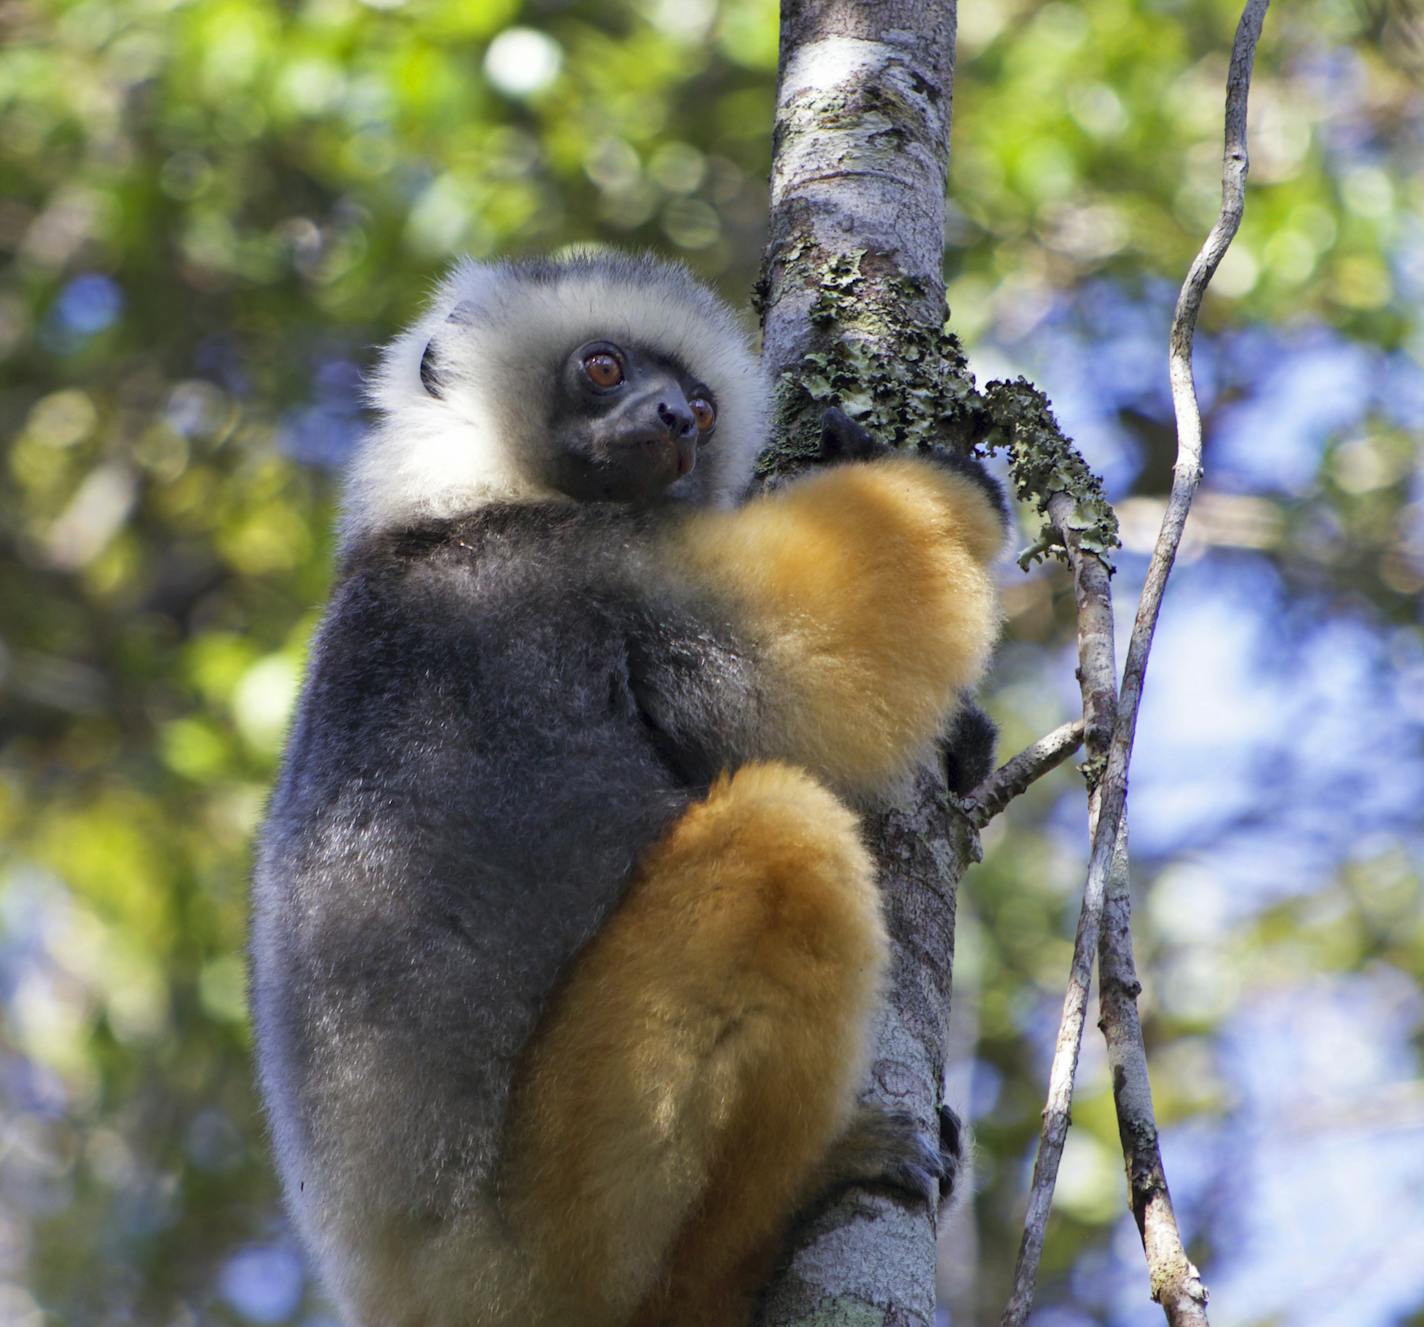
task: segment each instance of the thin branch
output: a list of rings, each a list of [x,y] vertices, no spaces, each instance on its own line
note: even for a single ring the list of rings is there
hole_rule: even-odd
[[[1104,905],[1106,872],[1098,861],[1099,840],[1095,838],[1093,856],[1076,931],[1069,976],[1050,1073],[1048,1092],[1010,1300],[1001,1319],[1001,1327],[1023,1327],[1031,1310],[1056,1178],[1071,1119],[1071,1104]],[[1098,554],[1084,549],[1071,523],[1073,504],[1064,494],[1053,494],[1048,503],[1049,515],[1064,542],[1073,575],[1078,627],[1078,676],[1084,711],[1084,733],[1090,763],[1104,759],[1115,723],[1116,695],[1112,607],[1108,566]],[[1100,789],[1091,798],[1096,807]]]
[[[981,829],[1011,801],[1024,792],[1035,782],[1065,761],[1082,745],[1085,724],[1079,719],[1064,724],[1028,747],[1003,764],[963,799],[964,812],[976,829]]]
[[[1142,593],[1119,697],[1114,687],[1111,703],[1103,690],[1112,677],[1111,595],[1103,562],[1080,546],[1069,525],[1070,503],[1060,497],[1050,501],[1050,515],[1064,537],[1074,577],[1079,626],[1079,666],[1090,760],[1100,755],[1102,733],[1110,731],[1106,767],[1089,803],[1093,845],[1054,1061],[1012,1297],[1002,1319],[1003,1327],[1021,1327],[1030,1310],[1056,1173],[1067,1129],[1094,950],[1098,950],[1103,979],[1102,1013],[1134,1212],[1143,1238],[1153,1290],[1172,1327],[1205,1326],[1207,1291],[1182,1248],[1162,1167],[1135,999],[1139,989],[1132,957],[1129,917],[1126,817],[1127,776],[1148,657],[1162,597],[1201,470],[1201,426],[1190,362],[1195,323],[1206,287],[1237,230],[1243,212],[1246,170],[1246,103],[1255,48],[1269,0],[1248,0],[1235,38],[1228,80],[1222,210],[1188,275],[1172,322],[1170,372],[1179,439],[1172,493]]]
[[[1248,0],[1235,35],[1227,86],[1221,212],[1191,267],[1179,295],[1169,338],[1170,381],[1178,434],[1178,450],[1171,493],[1144,584],[1124,670],[1117,741],[1130,748],[1133,741],[1147,661],[1167,579],[1173,565],[1190,505],[1201,476],[1202,432],[1192,364],[1193,343],[1198,314],[1207,287],[1236,234],[1244,212],[1246,178],[1249,165],[1247,150],[1247,102],[1255,50],[1269,0]]]
[[[1151,644],[1166,583],[1201,474],[1201,423],[1192,367],[1194,332],[1204,292],[1239,228],[1244,209],[1247,170],[1247,104],[1254,56],[1269,0],[1248,0],[1237,28],[1227,83],[1221,212],[1181,287],[1169,339],[1170,376],[1179,441],[1171,493],[1143,588],[1126,661],[1109,764],[1110,774],[1121,767],[1124,781],[1106,780],[1105,803],[1126,801],[1125,773],[1130,757]],[[1208,1292],[1183,1248],[1163,1168],[1136,998],[1140,991],[1132,951],[1126,827],[1123,821],[1110,874],[1099,951],[1101,1027],[1106,1040],[1121,1142],[1129,1181],[1129,1199],[1143,1242],[1153,1292],[1173,1327],[1205,1327]]]

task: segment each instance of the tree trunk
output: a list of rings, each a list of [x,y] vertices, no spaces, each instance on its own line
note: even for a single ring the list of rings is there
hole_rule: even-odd
[[[808,451],[825,404],[802,389],[809,366],[803,357],[851,348],[839,365],[843,380],[864,368],[863,391],[899,397],[902,411],[911,408],[903,365],[924,360],[923,347],[936,344],[944,317],[942,254],[955,22],[955,6],[904,0],[870,6],[843,0],[786,0],[783,6],[770,235],[762,285],[766,361],[782,383],[778,395],[779,442],[772,470],[794,468],[796,451]],[[866,816],[866,831],[877,857],[895,955],[888,1002],[878,1029],[868,1094],[885,1105],[914,1113],[932,1133],[937,1128],[949,1007],[957,882],[978,848],[974,831],[945,794],[942,771],[925,769],[895,806]],[[789,1264],[769,1292],[762,1317],[767,1327],[844,1323],[933,1323],[936,1215],[927,1203],[856,1188],[818,1213],[798,1232]],[[943,386],[944,364],[923,366]],[[880,369],[902,365],[898,382]]]

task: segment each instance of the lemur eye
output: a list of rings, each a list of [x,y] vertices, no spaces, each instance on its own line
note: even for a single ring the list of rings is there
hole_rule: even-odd
[[[600,351],[589,355],[583,361],[583,369],[591,381],[597,386],[603,388],[611,388],[620,385],[624,380],[624,371],[617,357],[605,351]]]
[[[710,401],[702,397],[695,397],[689,404],[698,429],[702,433],[708,432],[716,422],[716,410]]]

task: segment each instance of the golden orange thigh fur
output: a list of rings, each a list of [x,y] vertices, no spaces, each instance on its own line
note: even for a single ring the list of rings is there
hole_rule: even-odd
[[[873,873],[854,815],[803,770],[768,762],[723,777],[649,853],[619,910],[581,955],[531,1047],[515,1093],[506,1177],[509,1213],[518,1237],[529,1245],[554,1304],[583,1323],[626,1323],[649,1294],[655,1298],[639,1321],[659,1321],[689,1291],[720,1297],[723,1323],[760,1253],[773,1248],[813,1168],[848,1120],[863,1067],[864,1043],[886,962],[886,942]]]

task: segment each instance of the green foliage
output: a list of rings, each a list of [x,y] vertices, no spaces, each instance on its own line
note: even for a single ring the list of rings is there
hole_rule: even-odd
[[[740,300],[760,260],[774,95],[776,8],[766,0],[655,0],[647,5],[511,0],[35,0],[0,12],[0,828],[0,991],[4,1000],[1,1314],[23,1325],[248,1322],[221,1277],[230,1256],[281,1231],[248,1057],[242,956],[250,846],[330,567],[333,462],[360,423],[360,372],[454,253],[527,253],[591,239],[678,253]],[[1082,3],[961,6],[949,273],[955,331],[971,345],[986,327],[1027,333],[1060,290],[1099,276],[1141,290],[1178,280],[1215,209],[1221,87],[1234,6],[1103,0]],[[1332,107],[1309,100],[1295,71],[1352,40],[1360,13],[1334,0],[1273,8],[1253,94],[1253,186],[1246,224],[1205,308],[1206,322],[1317,319],[1382,346],[1408,345],[1413,309],[1389,268],[1388,250],[1424,210],[1424,178],[1397,167],[1387,130],[1415,106],[1414,84],[1373,47],[1351,53],[1370,98],[1351,112],[1372,153],[1341,153]],[[959,968],[981,1011],[980,1056],[1003,1083],[981,1126],[983,1296],[994,1303],[1012,1256],[1020,1158],[1036,1126],[1042,1065],[1024,1031],[1061,990],[1081,847],[1043,827],[1062,773],[986,834],[989,858],[967,887],[981,918]],[[1290,576],[1359,597],[1371,585],[1398,622],[1412,622],[1419,578],[1396,538],[1414,469],[1411,438],[1383,420],[1366,435],[1331,440],[1309,503],[1263,520]],[[1423,963],[1417,871],[1394,858],[1345,871],[1324,906],[1286,904],[1240,929],[1231,962],[1263,973]],[[843,405],[880,435],[905,444],[944,430],[962,442],[986,435],[955,338],[911,336],[901,363],[866,364],[851,340],[814,357],[795,389]],[[1067,629],[1052,580],[1009,585],[1014,640],[1000,665],[1006,749],[1023,745],[1062,719],[1041,670]],[[1150,1013],[1164,1120],[1217,1110],[1223,1094],[1207,1045],[1221,1012],[1178,994]],[[1099,1171],[1116,1163],[1110,1114],[1090,1093],[1076,1113],[1087,1148],[1050,1253],[1061,1269],[1108,1234]],[[856,270],[827,272],[824,312],[854,325]],[[991,384],[984,392],[996,439],[1026,448],[1026,434],[997,409],[1023,389]],[[316,1295],[299,1282],[268,1320],[315,1323]],[[1173,937],[1150,930],[1143,964],[1161,960]],[[1083,528],[1104,548],[1110,533],[1089,510]]]
[[[950,301],[958,332],[972,345],[980,329],[1008,314],[1019,326],[1031,320],[1045,293],[1099,272],[1139,284],[1165,278],[1175,287],[1214,217],[1219,202],[1222,97],[1230,38],[1241,7],[1232,0],[1191,5],[1099,0],[1091,5],[1019,3],[964,8],[960,15],[959,62],[968,75],[957,82],[950,194],[961,216],[953,251]],[[1280,325],[1320,319],[1365,340],[1399,345],[1416,326],[1410,302],[1390,279],[1388,254],[1424,205],[1424,180],[1408,167],[1406,139],[1393,128],[1417,112],[1418,83],[1399,44],[1362,42],[1363,10],[1350,4],[1318,1],[1272,8],[1257,59],[1250,100],[1251,193],[1243,228],[1215,282],[1204,313],[1208,328],[1247,315]],[[1370,110],[1329,109],[1355,79],[1370,89]]]

